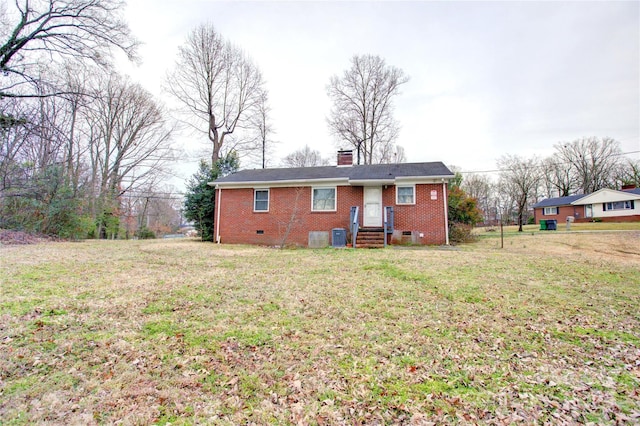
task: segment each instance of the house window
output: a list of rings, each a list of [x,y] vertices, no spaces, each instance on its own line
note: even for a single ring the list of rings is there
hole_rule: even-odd
[[[312,211],[336,211],[336,187],[331,187],[329,188],[312,188]]]
[[[593,208],[592,204],[587,204],[589,205],[585,205],[585,217],[589,218],[593,217]]]
[[[415,185],[408,186],[396,186],[396,204],[415,204]]]
[[[559,208],[557,207],[546,207],[545,206],[543,215],[556,215],[560,212],[558,212]]]
[[[254,212],[265,212],[269,211],[269,189],[259,189],[261,190],[256,189],[254,192]]]
[[[634,201],[632,200],[628,200],[626,201],[611,202],[605,203],[603,205],[603,210],[605,211],[616,210],[623,210],[634,209]]]

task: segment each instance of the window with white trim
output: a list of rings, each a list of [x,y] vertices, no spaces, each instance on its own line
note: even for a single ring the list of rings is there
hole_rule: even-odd
[[[546,215],[555,215],[559,214],[559,208],[557,207],[545,207],[544,210],[543,214]]]
[[[254,189],[254,212],[269,212],[269,189]]]
[[[403,204],[407,205],[411,205],[415,204],[415,185],[406,185],[404,186],[396,186],[396,204],[402,205]]]
[[[312,211],[336,211],[336,193],[337,195],[336,187],[317,187],[312,189]]]
[[[589,218],[593,217],[593,205],[591,204],[587,204],[589,205],[585,205],[585,217]]]
[[[603,203],[603,210],[605,211],[616,210],[623,210],[634,209],[634,201],[632,200],[626,200],[628,201],[623,201],[613,202]]]

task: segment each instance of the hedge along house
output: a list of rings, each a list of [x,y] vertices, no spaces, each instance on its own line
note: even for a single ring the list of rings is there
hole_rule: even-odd
[[[378,247],[395,243],[433,244],[448,244],[447,199],[447,184],[455,175],[441,162],[364,165],[352,165],[352,151],[339,151],[337,166],[243,170],[209,183],[216,188],[215,223],[214,233],[217,242],[268,245],[327,246],[336,234],[335,230],[346,230],[346,240],[357,247]]]
[[[620,191],[611,189],[602,189],[587,195],[578,195],[545,199],[533,206],[536,224],[541,220],[554,219],[560,222],[565,222],[570,215],[577,222],[603,221],[612,222],[619,222],[640,221],[640,188],[628,187]]]

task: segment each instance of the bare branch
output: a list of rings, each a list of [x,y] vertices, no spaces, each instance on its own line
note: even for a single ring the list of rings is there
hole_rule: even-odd
[[[211,24],[205,24],[194,29],[189,35],[184,45],[180,47],[175,69],[167,76],[166,90],[182,103],[180,113],[191,126],[200,129],[207,137],[212,146],[212,165],[222,156],[225,139],[235,134],[237,130],[249,126],[249,120],[259,109],[261,99],[264,93],[262,76],[258,68],[241,50],[225,40]]]
[[[114,49],[124,52],[131,60],[135,60],[138,43],[131,35],[128,25],[121,19],[121,13],[124,3],[119,0],[77,0],[73,1],[53,0],[17,0],[14,5],[18,16],[17,22],[12,23],[10,32],[5,34],[0,49],[0,70],[5,76],[5,81],[0,89],[0,95],[4,97],[29,97],[32,93],[26,89],[15,91],[16,85],[30,84],[34,78],[39,64],[45,62],[49,65],[69,59],[78,60],[89,60],[101,66],[108,66]],[[5,10],[5,20],[10,16]],[[29,56],[34,62],[25,61]]]
[[[394,145],[398,135],[398,126],[393,117],[393,99],[399,92],[399,87],[410,80],[401,69],[387,65],[381,57],[370,55],[362,55],[352,57],[350,69],[345,71],[342,77],[333,76],[327,88],[327,92],[333,103],[328,124],[331,130],[340,140],[348,143],[357,151],[358,165],[362,159],[365,164],[391,162],[396,159]]]

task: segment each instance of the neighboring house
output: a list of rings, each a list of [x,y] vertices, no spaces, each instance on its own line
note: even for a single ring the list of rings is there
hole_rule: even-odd
[[[338,234],[333,230],[345,230],[350,244],[354,235],[357,239],[357,246],[367,246],[367,237],[379,237],[375,244],[407,242],[418,244],[448,244],[447,199],[447,184],[454,175],[442,162],[365,165],[352,165],[352,151],[338,151],[338,166],[243,170],[209,183],[216,188],[215,237],[217,242],[270,245],[327,246],[332,238]]]
[[[546,199],[534,205],[534,213],[536,224],[542,219],[555,219],[560,223],[566,221],[568,216],[572,216],[576,222],[586,222],[595,220],[616,222],[631,221],[640,221],[640,188],[627,188],[620,191],[611,189],[602,189],[587,195],[578,195]]]
[[[533,204],[535,223],[538,224],[542,218],[542,220],[556,219],[560,223],[566,221],[567,216],[572,216],[576,219],[582,218],[584,215],[584,209],[580,206],[575,206],[571,203],[585,196],[581,194],[582,195],[576,195],[561,197],[551,198],[543,200],[534,205]]]

